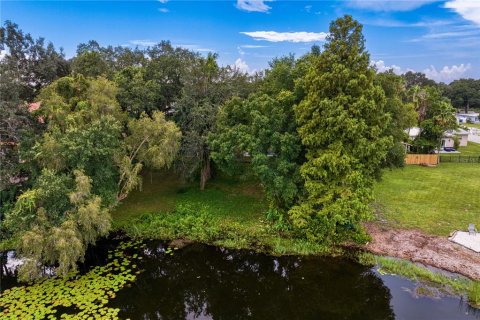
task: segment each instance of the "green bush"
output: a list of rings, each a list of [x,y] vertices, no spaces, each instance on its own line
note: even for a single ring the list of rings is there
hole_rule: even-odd
[[[133,237],[142,238],[146,237],[151,238],[169,239],[186,238],[197,241],[206,242],[213,241],[219,235],[220,231],[211,214],[209,214],[207,206],[199,208],[191,205],[178,205],[175,210],[169,213],[150,214],[145,214],[134,220],[131,224],[124,226],[126,232]]]

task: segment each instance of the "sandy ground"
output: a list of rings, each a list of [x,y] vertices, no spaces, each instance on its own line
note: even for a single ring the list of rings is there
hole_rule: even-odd
[[[375,254],[396,257],[420,263],[463,275],[472,279],[480,280],[480,254],[450,241],[445,237],[433,236],[427,235],[417,230],[394,229],[382,226],[375,223],[369,223],[365,226],[372,239],[372,241],[366,245],[366,249]]]

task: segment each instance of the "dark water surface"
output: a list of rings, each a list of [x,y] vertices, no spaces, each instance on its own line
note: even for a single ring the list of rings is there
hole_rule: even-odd
[[[131,287],[122,289],[109,305],[121,309],[120,318],[141,319],[312,319],[327,320],[350,319],[367,320],[386,319],[413,320],[434,319],[439,320],[480,319],[480,313],[470,307],[458,297],[444,297],[440,299],[415,296],[415,283],[395,276],[381,275],[371,268],[365,267],[343,258],[301,257],[297,256],[273,257],[248,251],[230,250],[197,244],[175,251],[173,255],[165,254],[165,247],[159,242],[150,242],[144,250],[144,257],[140,267],[145,270]],[[106,249],[102,247],[88,254],[87,258],[92,265],[105,261]],[[4,275],[2,288],[15,285],[15,279]]]

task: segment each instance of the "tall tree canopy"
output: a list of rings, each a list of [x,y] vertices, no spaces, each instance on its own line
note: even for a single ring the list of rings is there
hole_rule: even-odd
[[[380,168],[392,143],[392,138],[383,134],[391,119],[385,112],[385,96],[381,87],[374,84],[375,72],[369,65],[369,55],[365,49],[365,42],[362,32],[362,25],[347,15],[331,23],[324,51],[320,55],[307,75],[306,84],[307,95],[295,109],[300,138],[306,149],[306,161],[301,168],[301,174],[304,179],[307,195],[301,203],[290,210],[290,216],[294,225],[310,239],[329,241],[347,239],[362,234],[360,222],[371,217],[369,203],[372,198],[371,188],[374,177],[379,175]]]
[[[61,50],[57,52],[51,43],[46,44],[43,38],[35,39],[29,34],[20,30],[16,24],[6,20],[4,26],[0,28],[0,51],[5,54],[0,60],[0,183],[0,193],[10,187],[12,181],[21,176],[22,166],[19,160],[19,144],[28,149],[29,141],[33,136],[41,131],[42,127],[28,111],[28,103],[33,102],[35,97],[41,89],[56,79],[69,74],[69,66]]]
[[[116,99],[117,89],[114,83],[102,77],[94,79],[78,75],[59,79],[43,89],[39,96],[41,107],[35,113],[46,125],[46,132],[37,139],[33,148],[21,156],[26,164],[38,169],[39,173],[31,188],[20,195],[13,207],[6,215],[5,226],[19,239],[18,250],[29,261],[20,270],[22,279],[31,279],[39,276],[42,263],[58,263],[57,272],[63,275],[76,268],[76,262],[82,259],[87,246],[110,230],[110,215],[108,210],[132,190],[141,185],[140,171],[143,166],[159,169],[171,164],[179,147],[181,134],[173,122],[166,121],[163,112],[154,112],[151,117],[144,114],[138,119],[129,119],[121,109]]]
[[[215,132],[210,136],[210,145],[212,149],[212,158],[220,169],[232,175],[244,174],[248,175],[252,174],[260,180],[269,200],[271,209],[277,210],[282,214],[287,212],[290,207],[294,205],[303,191],[303,180],[300,175],[299,167],[304,160],[304,152],[298,135],[293,106],[302,100],[304,96],[303,86],[299,84],[316,57],[313,52],[297,60],[292,55],[275,59],[270,63],[270,67],[260,85],[257,92],[252,94],[245,100],[234,98],[222,106],[218,115]],[[245,161],[249,161],[249,165],[244,165]]]
[[[216,54],[210,54],[206,57],[197,57],[190,67],[190,71],[184,75],[184,84],[181,97],[175,104],[173,111],[175,121],[181,129],[183,134],[182,143],[177,163],[177,167],[184,176],[199,178],[200,182],[200,188],[204,189],[206,183],[211,177],[212,173],[209,144],[207,140],[215,125],[215,120],[219,107],[226,101],[235,96],[249,94],[245,75],[230,67],[222,68],[218,66]]]
[[[451,100],[452,105],[456,108],[463,109],[465,113],[469,112],[470,108],[480,109],[480,80],[470,79],[460,79],[454,81],[447,86],[446,90],[446,94]]]
[[[401,76],[404,78],[407,89],[409,89],[415,86],[422,86],[420,87],[429,86],[435,86],[437,85],[435,81],[427,78],[425,74],[421,72],[408,71]]]
[[[433,153],[436,148],[440,148],[441,144],[441,140],[445,133],[445,131],[457,128],[457,123],[454,114],[455,111],[448,98],[444,97],[439,89],[435,87],[431,87],[421,88],[417,86],[411,89],[411,97],[418,115],[418,124],[420,128],[420,134],[414,141],[414,146],[416,151],[422,153]]]
[[[391,71],[378,74],[375,79],[375,83],[382,87],[386,97],[386,101],[384,111],[390,115],[391,123],[385,129],[384,135],[393,137],[393,143],[387,154],[384,165],[387,167],[402,167],[405,162],[405,147],[403,143],[407,141],[408,137],[405,130],[415,126],[417,122],[417,115],[413,103],[408,101],[408,92],[403,78],[395,74]]]

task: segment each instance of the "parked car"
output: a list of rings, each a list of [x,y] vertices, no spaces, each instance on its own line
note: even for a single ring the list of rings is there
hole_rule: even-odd
[[[444,151],[449,152],[454,152],[457,150],[455,148],[451,147],[444,147]]]

